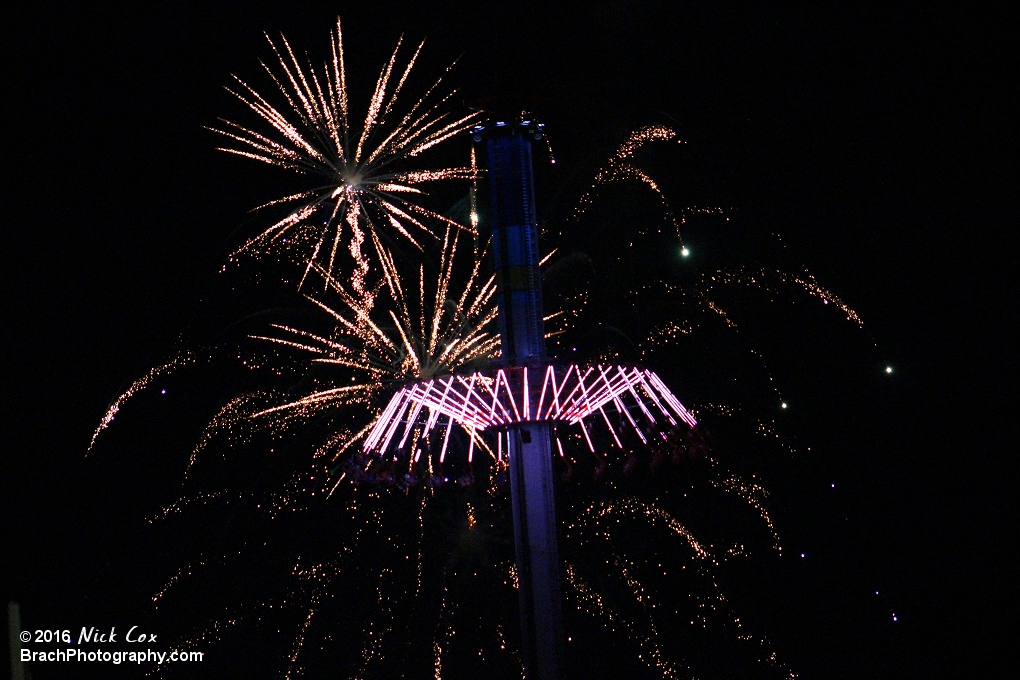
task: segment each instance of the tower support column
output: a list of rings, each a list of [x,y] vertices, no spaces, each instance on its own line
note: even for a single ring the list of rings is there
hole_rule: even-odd
[[[530,140],[541,137],[542,126],[528,120],[508,123],[496,122],[475,130],[476,139],[486,136],[491,196],[491,224],[503,362],[506,367],[540,370],[547,364],[545,345],[537,224]],[[562,613],[552,452],[549,424],[534,422],[515,426],[509,430],[509,461],[524,668],[528,680],[560,680],[562,640]]]
[[[510,431],[510,472],[523,651],[528,680],[555,680],[559,677],[562,625],[560,575],[550,433],[548,424],[537,423]]]

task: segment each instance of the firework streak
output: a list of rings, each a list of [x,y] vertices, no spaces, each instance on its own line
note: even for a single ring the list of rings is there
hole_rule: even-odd
[[[416,202],[425,193],[419,186],[441,180],[474,178],[475,170],[467,166],[430,169],[396,167],[466,130],[479,114],[452,117],[441,109],[456,92],[439,93],[442,76],[412,105],[399,112],[398,100],[424,44],[419,45],[401,72],[396,68],[401,41],[379,75],[360,132],[351,127],[342,35],[339,23],[332,37],[332,58],[319,70],[301,63],[284,37],[279,46],[269,39],[279,70],[264,66],[287,106],[278,108],[235,75],[240,91],[228,90],[269,126],[264,133],[221,118],[222,128],[209,128],[235,145],[220,150],[315,178],[306,189],[260,206],[295,205],[285,216],[243,244],[234,254],[246,251],[265,252],[273,246],[291,241],[309,245],[305,277],[318,265],[330,273],[338,272],[340,251],[345,243],[352,259],[353,271],[346,273],[358,298],[371,299],[366,280],[371,264],[362,248],[369,234],[374,238],[380,228],[398,234],[421,250],[419,235],[437,236],[432,222],[471,230]]]

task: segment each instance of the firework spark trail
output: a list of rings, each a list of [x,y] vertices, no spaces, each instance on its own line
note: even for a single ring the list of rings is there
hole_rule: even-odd
[[[260,601],[252,607],[241,607],[229,612],[229,617],[214,620],[200,631],[176,643],[173,649],[178,651],[195,648],[213,641],[222,640],[228,629],[237,629],[244,620],[262,621],[267,614],[287,609],[294,600],[303,600],[306,613],[295,637],[288,658],[288,665],[285,677],[289,678],[301,675],[303,671],[298,658],[308,636],[312,619],[319,611],[325,589],[338,578],[341,572],[339,562],[334,561],[303,566],[302,558],[298,556],[291,569],[291,574],[300,584],[291,590],[281,599],[269,599]],[[186,578],[193,575],[200,569],[207,569],[214,564],[224,566],[230,559],[242,557],[252,547],[247,542],[234,551],[210,557],[200,553],[198,558],[176,572],[152,598],[157,608],[166,595]],[[337,557],[353,555],[354,549],[349,545],[342,545],[337,552]],[[163,675],[168,669],[161,667],[147,674]],[[311,594],[307,593],[306,583],[312,583]],[[271,510],[263,510],[271,517]],[[189,508],[183,506],[182,512]]]
[[[299,556],[291,569],[291,575],[298,579],[300,585],[292,590],[281,600],[265,600],[257,604],[248,616],[242,616],[236,611],[232,612],[230,620],[217,620],[196,635],[179,643],[176,648],[181,649],[191,648],[215,639],[221,639],[226,629],[237,626],[243,618],[262,620],[262,611],[266,614],[287,609],[300,602],[305,612],[302,623],[292,643],[285,677],[291,678],[301,675],[304,671],[299,659],[310,632],[310,627],[322,604],[323,594],[340,575],[341,569],[338,562],[314,563],[306,567]],[[381,572],[384,581],[376,588],[376,604],[389,623],[381,628],[377,625],[379,616],[368,618],[366,632],[366,640],[362,650],[361,663],[357,677],[363,677],[373,660],[381,657],[386,637],[392,630],[392,623],[396,599],[384,593],[384,585],[390,581],[391,570],[384,568]],[[210,559],[200,555],[200,558],[175,574],[153,599],[159,600],[184,577],[191,574],[195,569],[208,565]],[[376,511],[372,511],[363,529],[370,523],[378,531],[383,522]],[[352,545],[343,545],[340,550],[341,554],[350,556],[354,549]],[[211,560],[222,564],[228,559],[225,555]],[[247,544],[235,556],[242,556]]]
[[[812,274],[806,270],[799,274],[761,267],[721,269],[711,272],[703,272],[693,290],[686,290],[663,281],[655,285],[665,287],[667,292],[695,300],[697,304],[722,320],[729,329],[739,333],[739,325],[715,297],[716,290],[724,286],[740,285],[771,294],[774,300],[779,292],[773,282],[779,282],[795,287],[827,304],[835,304],[848,319],[863,328],[862,321],[855,311],[836,295],[820,285]],[[637,152],[651,142],[677,141],[675,131],[662,126],[647,126],[632,133],[597,173],[591,189],[583,195],[575,211],[575,219],[580,218],[593,203],[599,188],[614,181],[636,180],[651,188],[660,201],[670,221],[677,230],[677,237],[682,243],[682,236],[671,205],[654,179],[634,162]],[[651,348],[659,348],[693,332],[698,324],[688,318],[679,323],[675,318],[655,327],[640,344],[641,355],[646,356]],[[753,348],[748,349],[764,370],[774,393],[782,402],[782,396],[772,374],[761,355]],[[693,208],[683,212],[722,214],[722,208]],[[648,285],[629,291],[629,296],[636,302],[648,289]],[[646,235],[646,228],[640,228],[637,234]],[[574,310],[573,316],[577,317],[580,311]]]
[[[443,584],[442,594],[440,604],[440,616],[437,622],[437,629],[433,637],[433,643],[434,663],[433,668],[435,680],[441,680],[442,676],[442,667],[443,643],[447,643],[451,634],[451,630],[449,625],[446,621],[448,586],[446,576],[446,571],[444,567],[442,580]]]
[[[673,141],[682,144],[672,129],[661,126],[646,126],[632,133],[609,159],[606,165],[598,171],[591,188],[582,196],[575,211],[575,219],[580,218],[593,203],[597,190],[604,185],[617,181],[636,180],[648,186],[660,200],[669,220],[677,230],[677,238],[682,240],[678,224],[671,206],[658,184],[647,172],[632,162],[637,151],[650,142]],[[847,319],[863,328],[863,322],[855,311],[834,293],[820,285],[812,274],[806,270],[801,274],[759,268],[754,270],[719,270],[710,276],[714,282],[717,278],[722,282],[762,285],[761,279],[773,277],[789,284],[795,284],[807,293],[820,299],[826,304],[834,304],[846,315]],[[691,208],[686,212],[713,213],[722,213],[722,208]]]
[[[190,563],[177,571],[151,599],[158,610],[160,600],[165,596],[168,591],[180,582],[182,578],[193,575],[195,570],[206,565],[208,560],[202,555],[198,559]]]
[[[262,406],[252,407],[253,404],[264,404],[272,394],[263,390],[258,390],[241,395],[232,399],[222,407],[204,428],[198,442],[193,448],[184,472],[185,483],[199,456],[216,436],[225,431],[229,434],[233,434],[237,425],[245,422],[249,415]]]
[[[693,551],[697,566],[695,572],[704,577],[711,586],[713,595],[697,606],[705,612],[695,617],[704,626],[708,625],[708,612],[725,613],[736,628],[741,631],[737,636],[738,641],[757,644],[756,650],[758,661],[783,671],[792,679],[798,677],[779,661],[775,653],[768,650],[766,640],[746,632],[740,618],[729,611],[728,602],[710,568],[719,565],[719,561],[699,543],[687,529],[669,513],[655,505],[632,498],[625,498],[618,502],[603,502],[594,504],[578,515],[579,520],[568,527],[587,531],[605,543],[610,552],[610,561],[616,568],[635,601],[640,605],[650,633],[644,634],[639,631],[636,623],[606,604],[602,595],[586,584],[578,574],[575,566],[568,563],[566,567],[568,582],[579,605],[594,617],[605,621],[613,632],[623,632],[646,651],[637,657],[650,668],[656,668],[667,678],[676,678],[679,671],[675,662],[667,658],[657,641],[661,637],[653,612],[658,606],[651,601],[651,594],[635,574],[639,566],[617,552],[613,536],[609,531],[598,528],[598,522],[615,514],[647,519],[663,523],[668,530],[683,539]],[[692,678],[690,666],[685,666],[688,676]]]
[[[182,652],[188,650],[192,650],[211,641],[220,641],[224,632],[229,628],[236,628],[244,620],[240,618],[231,618],[224,620],[216,620],[209,623],[204,629],[193,636],[177,643],[167,653]],[[162,664],[148,669],[145,673],[145,677],[163,676],[168,672],[172,672],[172,669],[181,667],[180,665]]]
[[[809,274],[807,280],[795,275],[780,271],[758,268],[751,270],[719,270],[701,275],[699,288],[691,292],[682,291],[678,286],[666,283],[659,284],[666,293],[684,298],[692,298],[724,321],[727,327],[739,334],[740,328],[726,310],[709,297],[717,287],[737,285],[754,288],[759,291],[771,293],[774,301],[778,291],[769,284],[770,279],[795,284],[802,290],[828,304],[831,302],[843,311],[848,321],[854,322],[859,328],[863,328],[863,323],[857,313],[835,295],[818,285]],[[677,341],[679,337],[689,335],[696,329],[688,318],[681,327],[672,320],[652,329],[641,345],[643,357],[650,349],[661,347]],[[775,395],[782,401],[782,395],[776,381],[763,356],[754,347],[748,347],[749,351],[763,370]],[[635,296],[644,291],[654,290],[654,286],[645,286],[632,292]]]
[[[288,428],[296,421],[305,422],[330,404],[326,399],[313,400],[298,411],[269,406],[268,404],[279,400],[274,392],[259,390],[242,395],[229,401],[205,427],[189,458],[185,471],[182,486],[186,485],[201,453],[207,449],[215,437],[225,432],[231,437],[230,444],[236,443],[236,438],[245,443],[254,432],[251,426],[254,422],[274,432]],[[310,478],[307,472],[298,472],[287,481],[280,493],[267,495],[257,507],[265,506],[277,512],[293,504],[293,496],[299,492],[314,495],[325,490],[321,485],[309,484]],[[152,522],[196,505],[205,505],[217,500],[257,500],[257,496],[233,491],[222,491],[209,494],[201,494],[195,497],[183,497],[174,504],[164,507],[161,512]],[[346,431],[342,430],[329,439],[323,446],[327,446]],[[312,458],[318,458],[325,454],[321,446]],[[264,417],[271,414],[276,417],[270,420]],[[364,432],[358,432],[354,438],[362,436]]]
[[[737,323],[714,297],[715,290],[722,286],[741,285],[771,294],[774,300],[778,292],[772,282],[780,282],[795,287],[827,304],[833,304],[843,312],[848,320],[863,328],[863,323],[856,311],[831,291],[821,286],[810,272],[804,269],[802,274],[760,267],[725,268],[703,273],[693,291],[682,291],[677,287],[662,283],[673,292],[691,295],[702,305],[717,315],[732,329],[737,329]],[[637,152],[651,142],[678,141],[674,131],[664,126],[647,126],[633,132],[597,173],[591,188],[582,197],[575,210],[574,219],[580,218],[594,202],[599,188],[613,182],[635,179],[652,189],[660,201],[670,222],[677,228],[677,239],[683,241],[672,207],[659,186],[651,176],[634,162]],[[674,340],[680,335],[690,334],[693,330],[692,322],[688,320],[681,325],[673,319],[662,326],[655,328],[643,344]],[[691,208],[681,212],[722,214],[722,208]],[[637,301],[646,286],[629,292],[632,298]],[[639,228],[639,235],[647,233],[645,228]],[[773,235],[781,245],[779,235]],[[770,373],[769,380],[774,383]]]
[[[628,560],[619,555],[613,554],[613,561],[630,590],[634,599],[639,603],[643,611],[651,634],[643,637],[642,644],[647,650],[655,667],[661,670],[665,677],[674,677],[676,672],[674,663],[666,658],[661,646],[656,642],[661,638],[651,610],[656,606],[650,602],[650,597],[643,585],[631,572],[636,570],[636,566]],[[639,659],[651,666],[648,660],[644,659],[643,655],[639,655]]]
[[[673,533],[683,538],[689,545],[698,559],[712,559],[711,554],[693,535],[683,524],[669,513],[658,507],[635,498],[626,498],[616,503],[599,503],[591,506],[585,514],[592,520],[599,519],[611,514],[627,514],[633,517],[643,516],[648,519],[661,521]]]
[[[638,657],[649,667],[658,669],[664,678],[674,679],[681,677],[693,678],[689,668],[685,668],[686,672],[681,676],[682,671],[675,663],[665,657],[654,637],[643,635],[636,630],[633,624],[608,605],[599,593],[584,582],[572,564],[566,562],[565,569],[572,594],[578,605],[594,618],[608,622],[608,626],[612,632],[625,634],[646,651],[650,658],[646,660],[641,653]]]
[[[635,298],[642,293],[654,292],[658,287],[668,295],[683,299],[691,299],[721,319],[729,329],[739,333],[741,328],[726,310],[713,297],[717,289],[730,286],[741,286],[770,294],[772,302],[776,301],[779,291],[771,282],[776,281],[789,285],[794,285],[811,296],[819,298],[827,305],[832,303],[842,311],[848,320],[863,328],[863,323],[858,314],[836,295],[819,285],[811,274],[801,276],[776,269],[756,268],[719,269],[700,274],[698,286],[693,290],[684,290],[679,286],[665,282],[643,286],[630,292]],[[690,335],[696,327],[688,317],[681,326],[672,320],[654,328],[641,343],[643,356],[652,348],[664,346],[678,340],[680,336]],[[773,375],[760,353],[752,347],[748,349],[763,369],[775,394],[781,401],[782,396]]]
[[[265,249],[271,242],[301,235],[300,226],[313,225],[311,256],[307,258],[302,284],[317,264],[331,275],[337,270],[340,246],[346,238],[354,272],[350,274],[352,292],[362,305],[371,306],[372,290],[367,281],[371,264],[364,247],[367,238],[378,253],[378,231],[390,230],[421,250],[420,235],[437,236],[430,222],[472,231],[474,226],[460,224],[411,199],[425,195],[422,185],[443,180],[476,178],[476,167],[449,167],[434,169],[394,168],[469,128],[479,113],[456,117],[442,111],[455,92],[438,93],[442,75],[407,111],[395,125],[387,125],[386,116],[394,112],[424,42],[413,53],[394,86],[393,76],[402,45],[401,38],[378,78],[360,132],[352,130],[341,27],[338,21],[331,43],[332,59],[319,70],[298,60],[284,36],[278,44],[266,36],[277,61],[275,70],[262,64],[287,106],[278,108],[237,76],[238,89],[229,91],[271,128],[266,134],[221,118],[221,127],[209,129],[227,138],[233,144],[220,150],[318,179],[316,185],[262,205],[298,204],[287,215],[247,241],[231,255]]]
[[[185,352],[176,356],[165,363],[151,368],[147,374],[136,380],[120,395],[111,403],[92,436],[87,452],[91,452],[100,434],[111,425],[114,419],[124,404],[136,394],[145,389],[156,379],[166,375],[184,366],[195,363],[198,359],[190,352]]]
[[[846,304],[843,300],[833,293],[818,284],[815,278],[812,274],[806,272],[803,278],[794,274],[784,273],[778,273],[783,280],[788,282],[792,281],[802,287],[808,293],[822,299],[825,304],[833,303],[846,315],[847,319],[856,323],[859,327],[863,327],[863,322],[856,312]]]
[[[289,680],[302,674],[302,670],[298,662],[298,657],[304,644],[308,631],[321,600],[321,593],[316,589],[311,596],[306,616],[301,626],[288,659],[288,667],[284,676],[285,680]]]
[[[285,483],[281,485],[280,490],[269,497],[266,507],[270,519],[274,519],[285,510],[292,512],[307,509],[308,502],[317,495],[327,493],[324,484],[315,484],[317,478],[314,473],[302,470],[291,475]]]
[[[723,320],[727,327],[739,333],[739,326],[725,310],[708,297],[720,286],[741,286],[772,294],[772,301],[776,300],[779,292],[769,281],[776,280],[788,285],[794,285],[811,296],[821,299],[825,305],[832,303],[846,315],[846,319],[852,322],[859,328],[863,329],[863,322],[857,313],[835,294],[819,285],[812,275],[805,273],[804,277],[776,269],[757,268],[753,269],[720,269],[714,272],[702,274],[700,287],[692,295]],[[753,347],[747,348],[762,368],[776,397],[782,402],[782,395],[776,381],[763,356]],[[657,329],[649,337],[669,342],[677,339],[677,334],[666,332],[666,329]],[[665,284],[667,291],[678,292],[677,287]],[[869,337],[871,344],[876,342]]]
[[[748,481],[726,469],[720,461],[710,455],[705,454],[704,459],[708,465],[710,475],[708,481],[714,487],[737,496],[757,512],[768,529],[772,539],[772,548],[778,553],[782,553],[781,539],[767,506],[767,500],[770,495],[769,491],[753,479]],[[733,417],[738,410],[730,406],[715,404],[699,405],[698,410],[704,409],[728,417]],[[780,439],[779,435],[759,421],[758,434],[775,439],[792,454],[795,450]],[[668,523],[674,521],[668,514],[658,515],[664,511],[654,506],[648,506],[640,510],[657,516]],[[731,554],[745,554],[742,546],[735,551],[731,549]]]
[[[185,578],[193,575],[202,568],[207,568],[212,564],[225,565],[231,556],[235,557],[241,555],[244,548],[248,548],[247,544],[233,554],[222,553],[211,557],[202,554],[182,568],[178,569],[151,598],[158,609],[161,600],[177,585]],[[166,519],[172,514],[181,514],[194,508],[194,504],[182,503],[177,503],[167,508],[158,516],[150,520],[149,524]],[[307,574],[318,576],[323,570],[323,565],[306,570],[300,570],[300,563],[296,563],[293,571],[294,575],[303,576]],[[232,498],[227,492],[206,495],[209,500],[223,500]],[[340,551],[344,554],[350,554],[351,550],[348,546]],[[234,498],[241,497],[246,494],[233,494]],[[174,508],[174,512],[168,512],[169,508]],[[262,508],[260,503],[256,508]]]
[[[148,520],[148,524],[154,524],[160,520],[164,520],[173,515],[179,515],[194,508],[201,507],[218,502],[230,502],[240,500],[250,500],[254,498],[253,494],[237,491],[220,491],[211,493],[200,494],[196,496],[183,498],[161,509],[159,513]]]
[[[757,424],[756,432],[764,438],[774,440],[788,452],[791,454],[797,453],[797,449],[782,439],[778,432],[774,429],[775,421],[773,420],[771,424],[759,420]],[[810,451],[810,447],[808,447],[807,451]]]
[[[567,565],[568,581],[576,593],[577,600],[591,613],[596,612],[615,632],[619,627],[645,651],[638,658],[649,667],[658,669],[665,678],[678,678],[681,670],[676,663],[666,657],[665,653],[658,643],[659,634],[651,612],[654,608],[644,587],[631,573],[634,565],[628,566],[624,558],[615,552],[610,545],[612,560],[635,600],[641,606],[651,632],[646,635],[637,630],[636,624],[608,606],[597,592],[583,582],[572,565]],[[670,514],[658,507],[633,498],[626,498],[618,502],[603,502],[594,504],[581,514],[582,522],[571,526],[579,528],[594,524],[610,515],[616,514],[662,522],[670,532],[682,538],[692,550],[697,561],[709,561],[713,564],[718,564],[705,547],[701,545],[685,526]],[[595,530],[594,535],[611,544],[612,538],[608,532]],[[686,676],[693,677],[688,666]]]
[[[201,630],[195,634],[174,644],[170,652],[178,652],[195,649],[201,646],[207,646],[211,642],[221,642],[228,631],[238,629],[243,622],[249,619],[260,620],[259,611],[272,611],[276,609],[283,610],[287,605],[286,598],[278,603],[270,600],[260,602],[247,614],[234,612],[227,618],[213,620]],[[172,673],[175,668],[180,668],[180,665],[164,664],[156,667],[146,672],[146,676],[164,676],[167,672]],[[301,645],[288,657],[290,664],[287,671],[287,678],[295,670],[294,661],[297,657]],[[304,635],[311,620],[311,613],[306,618],[300,634]]]
[[[716,475],[708,480],[712,485],[729,493],[735,494],[756,510],[769,530],[772,540],[772,548],[781,555],[782,549],[778,532],[766,506],[766,501],[769,496],[768,490],[757,482],[744,480],[738,476],[723,469],[720,463],[711,457],[706,456],[710,469]]]
[[[355,680],[362,680],[365,676],[369,665],[376,657],[381,658],[381,651],[384,647],[384,642],[387,635],[392,632],[394,616],[393,611],[397,598],[387,596],[383,589],[392,571],[388,569],[382,569],[380,582],[376,587],[376,602],[377,610],[386,618],[386,624],[379,629],[371,623],[364,632],[366,640],[363,646],[361,658],[358,669],[354,676]]]
[[[777,293],[776,289],[768,283],[771,278],[790,285],[795,285],[806,293],[823,301],[824,304],[834,304],[846,315],[847,319],[863,329],[863,322],[859,315],[836,294],[820,285],[812,274],[805,269],[803,274],[799,274],[761,267],[753,268],[723,269],[702,276],[702,284],[706,294],[718,284],[725,285],[739,285],[756,288],[764,292]]]
[[[635,130],[609,159],[607,165],[599,170],[591,187],[581,198],[574,212],[574,219],[581,218],[594,202],[595,194],[599,188],[613,182],[635,180],[650,188],[660,200],[670,222],[676,230],[677,238],[681,237],[679,225],[670,205],[658,184],[647,172],[632,162],[636,152],[649,143],[675,141],[679,144],[684,144],[677,137],[677,133],[668,127],[652,125]]]

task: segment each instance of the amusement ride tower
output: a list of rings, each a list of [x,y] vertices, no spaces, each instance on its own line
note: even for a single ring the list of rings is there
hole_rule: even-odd
[[[695,428],[696,420],[653,371],[639,366],[618,364],[560,365],[546,355],[531,144],[543,135],[543,125],[523,115],[509,121],[497,120],[472,129],[473,140],[485,143],[492,203],[487,219],[491,233],[502,349],[499,365],[491,370],[441,375],[409,382],[400,387],[380,414],[364,441],[363,452],[381,457],[403,453],[407,460],[417,460],[421,451],[442,443],[439,461],[441,465],[455,424],[469,433],[468,463],[481,433],[495,433],[500,457],[505,442],[510,476],[524,668],[528,680],[558,680],[561,674],[563,629],[553,469],[553,453],[564,456],[561,437],[570,430],[597,455],[593,437],[608,435],[619,450],[662,444],[679,428]]]
[[[546,354],[541,285],[539,235],[535,207],[531,139],[542,139],[542,125],[524,117],[514,122],[497,121],[474,129],[474,139],[484,138],[488,160],[491,207],[489,213],[496,278],[503,367],[515,380],[524,380],[525,370],[540,376],[549,364]],[[552,441],[549,421],[523,422],[507,428],[510,479],[522,633],[522,649],[527,677],[544,680],[559,677],[560,649],[562,634],[560,580],[553,475]],[[537,404],[539,385],[530,382],[521,386]]]

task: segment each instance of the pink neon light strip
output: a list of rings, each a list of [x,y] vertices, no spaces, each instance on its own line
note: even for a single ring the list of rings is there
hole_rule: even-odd
[[[552,365],[549,365],[546,370],[542,385],[542,389],[540,395],[540,399],[536,411],[536,419],[541,419],[542,408],[550,379],[555,383],[555,374]]]
[[[644,404],[644,400],[639,396],[633,386],[640,380],[637,369],[634,369],[634,373],[628,377],[627,388],[641,410],[653,425],[656,423],[655,419],[651,413]],[[625,375],[623,369],[620,367],[616,367],[618,372]]]
[[[402,448],[405,444],[412,428],[423,405],[423,401],[414,401],[414,409],[408,417],[403,436],[399,445],[398,448]],[[431,390],[432,381],[429,381],[426,385],[425,395]]]
[[[694,427],[696,424],[696,420],[683,406],[669,390],[657,375],[650,371],[647,371],[649,377],[659,390],[664,399],[674,408],[676,412],[689,426]]]
[[[401,389],[391,400],[377,420],[367,438],[363,447],[364,451],[372,448],[381,436],[388,421],[391,416],[393,411],[401,401],[405,389]]]
[[[514,399],[513,390],[509,383],[509,381],[504,371],[502,369],[498,372],[511,403],[514,414],[514,417],[511,421],[508,416],[508,422],[520,422],[521,420],[520,413],[517,406],[516,400]],[[498,390],[498,381],[497,383],[497,392]]]
[[[443,463],[447,449],[450,432],[452,429],[454,421],[452,415],[449,419],[444,437],[443,442],[442,448],[440,456],[440,463]]]
[[[530,414],[529,393],[528,368],[525,366],[523,370],[523,402],[524,420],[530,420],[531,412]]]
[[[657,395],[655,389],[646,381],[644,373],[641,376],[641,385],[646,394],[648,394],[655,403],[660,412],[665,416],[672,426],[676,426],[677,422],[669,411],[662,403]]]
[[[572,422],[576,422],[580,417],[584,417],[583,415],[579,416],[576,415],[577,408],[572,406],[568,408],[568,404],[575,404],[574,395],[578,390],[583,388],[584,384],[584,380],[594,369],[588,366],[588,369],[582,377],[579,369],[575,370],[578,379],[578,383],[564,400],[564,407],[562,416]]]
[[[612,399],[618,411],[625,415],[643,442],[647,444],[647,441],[637,424],[622,401],[618,396],[626,390],[629,385],[626,380],[626,376],[624,376],[623,385],[620,386],[619,391],[614,394]],[[605,369],[600,367],[600,371],[604,380],[608,387],[609,383]]]
[[[494,379],[487,379],[481,374],[472,374],[469,379],[451,375],[417,383],[400,389],[393,397],[371,427],[363,445],[363,450],[383,452],[389,448],[402,423],[404,427],[398,448],[404,447],[415,427],[421,427],[421,436],[427,435],[436,427],[441,416],[448,417],[441,462],[448,447],[449,433],[455,423],[473,432],[469,455],[473,455],[478,431],[533,420],[557,420],[580,424],[590,449],[594,449],[584,420],[599,411],[618,446],[623,446],[604,408],[610,402],[624,416],[643,441],[647,442],[644,433],[627,406],[627,396],[635,402],[650,423],[655,424],[657,420],[637,388],[652,401],[655,407],[671,424],[676,425],[673,413],[693,428],[696,424],[695,418],[676,398],[659,377],[651,370],[616,366],[588,366],[583,373],[577,365],[571,364],[559,374],[554,366],[547,367],[542,378],[542,387],[537,407],[531,403],[530,376],[526,366],[522,371],[521,395],[519,399],[506,371],[499,370]],[[424,421],[419,420],[423,407],[429,411]],[[589,385],[593,372],[597,376]]]
[[[409,407],[411,402],[401,398],[400,406],[395,412],[388,427],[383,444],[379,449],[380,452],[385,451],[389,446],[391,440],[399,426],[401,417],[403,416],[408,406]]]

